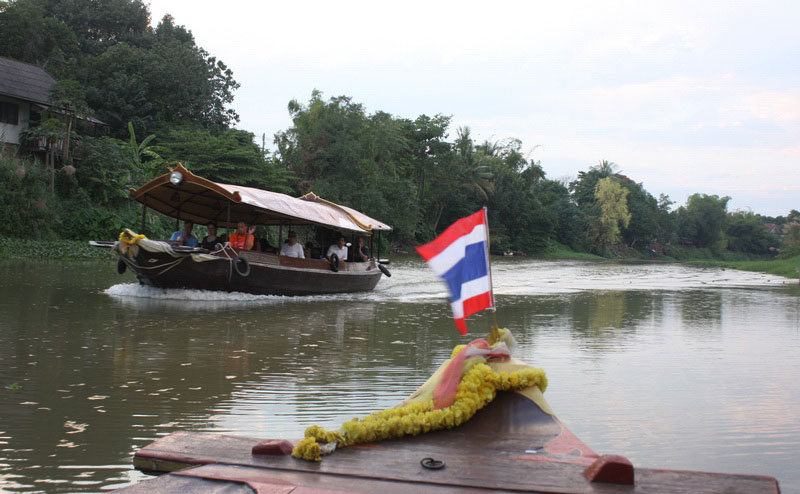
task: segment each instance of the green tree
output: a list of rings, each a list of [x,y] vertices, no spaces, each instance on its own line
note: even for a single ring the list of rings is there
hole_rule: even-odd
[[[27,0],[19,0],[10,2],[0,2],[0,55],[43,67],[57,78],[67,77],[70,69],[74,67],[81,55],[77,38],[71,29],[63,22],[51,16],[46,16],[43,5]]]
[[[673,243],[678,241],[677,225],[676,216],[671,209],[674,203],[667,194],[659,194],[658,204],[659,228],[657,235],[657,241],[663,244]]]
[[[495,251],[520,251],[531,254],[545,251],[550,247],[560,220],[557,209],[547,202],[556,200],[539,162],[527,159],[521,151],[522,143],[516,139],[509,139],[504,141],[486,142],[476,147],[477,154],[491,167],[493,185],[488,203],[492,232],[492,243]],[[567,190],[562,187],[563,199],[569,202]]]
[[[103,53],[92,58],[89,63],[87,81],[87,101],[99,119],[109,125],[111,134],[120,138],[128,137],[127,126],[130,121],[137,133],[146,134],[154,132],[156,127],[163,126],[158,122],[159,100],[150,88],[149,75],[150,56],[147,50],[124,44],[116,44]]]
[[[785,259],[800,255],[800,223],[797,222],[787,223],[787,230],[785,236],[782,241],[779,257]]]
[[[769,232],[764,225],[762,219],[752,212],[735,212],[729,214],[726,221],[726,227],[727,247],[729,250],[758,255],[769,255],[777,248],[779,243],[777,237]]]
[[[660,222],[661,218],[658,202],[650,193],[645,190],[642,184],[635,182],[623,175],[617,175],[621,185],[628,190],[627,205],[630,216],[630,222],[622,231],[622,238],[629,247],[645,248],[655,241],[661,228]]]
[[[606,160],[600,160],[599,164],[590,168],[597,172],[600,178],[612,177],[618,174],[619,167],[616,163]]]
[[[618,181],[611,177],[605,177],[598,181],[595,192],[595,197],[600,211],[600,215],[597,222],[597,241],[602,252],[619,241],[620,235],[620,225],[627,227],[631,219],[631,215],[628,210],[627,201],[628,190],[620,185]]]
[[[589,229],[586,215],[571,199],[567,186],[561,182],[550,180],[543,180],[537,187],[537,196],[545,209],[553,216],[555,223],[553,229],[553,233],[556,241],[577,251],[585,251],[588,247],[587,233]]]
[[[686,207],[679,208],[678,212],[679,230],[680,236],[700,247],[710,249],[714,252],[718,252],[726,247],[725,231],[727,214],[727,204],[731,197],[695,193],[687,199]]]
[[[63,134],[60,140],[62,156],[61,154],[62,167],[69,164],[71,143],[75,135],[75,127],[77,119],[86,117],[88,113],[88,107],[85,98],[85,90],[77,81],[70,79],[66,79],[56,82],[50,89],[50,100],[52,105],[49,110],[50,115],[62,121]]]
[[[154,147],[149,144],[156,138],[155,134],[151,134],[144,139],[140,144],[137,141],[132,122],[128,122],[128,126],[130,137],[127,145],[127,149],[130,154],[130,158],[133,168],[145,172],[145,176],[152,177],[158,175],[160,168],[164,163],[164,159],[155,151]]]
[[[142,0],[18,0],[17,2],[29,1],[43,7],[45,16],[60,20],[70,28],[77,38],[81,51],[90,56],[98,55],[117,43],[125,43],[133,45],[145,44],[152,33],[149,26],[150,13]]]
[[[194,173],[217,182],[251,186],[274,191],[285,192],[291,190],[286,186],[290,173],[264,156],[261,149],[254,141],[254,135],[247,131],[228,129],[218,133],[195,128],[170,131],[157,146],[152,146],[152,150],[168,162],[181,162]]]
[[[293,123],[291,128],[275,135],[278,161],[298,178],[293,184],[298,194],[312,191],[329,200],[346,204],[381,218],[391,219],[395,227],[394,236],[408,238],[415,234],[420,207],[413,179],[415,143],[412,137],[415,128],[409,121],[395,118],[383,112],[368,116],[361,105],[353,102],[349,97],[341,96],[323,100],[321,92],[315,90],[306,106],[294,100],[288,106]],[[404,207],[398,208],[397,201],[403,201]]]

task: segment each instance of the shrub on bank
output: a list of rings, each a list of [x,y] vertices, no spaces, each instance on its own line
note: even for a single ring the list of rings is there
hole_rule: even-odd
[[[18,258],[37,259],[108,259],[110,255],[109,250],[90,246],[87,241],[61,240],[41,240],[0,237],[0,259]]]
[[[25,159],[0,153],[0,218],[0,232],[6,235],[23,236],[30,238],[44,238],[50,233],[46,223],[52,216],[51,208],[52,196],[47,189],[47,171],[43,165],[36,160]]]

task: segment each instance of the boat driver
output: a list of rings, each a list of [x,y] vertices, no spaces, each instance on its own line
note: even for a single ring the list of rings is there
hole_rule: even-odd
[[[356,245],[354,249],[352,261],[357,262],[365,262],[369,260],[369,249],[364,243],[363,237],[358,237]]]
[[[304,249],[300,243],[298,243],[297,238],[296,232],[292,231],[288,231],[288,241],[281,246],[280,255],[297,258],[305,259]]]
[[[328,260],[332,260],[332,255],[336,255],[340,261],[346,261],[348,254],[348,250],[346,245],[344,236],[339,236],[336,243],[331,245],[327,250],[326,257]]]
[[[186,221],[182,230],[177,231],[172,234],[170,241],[173,241],[182,246],[196,247],[198,244],[198,240],[192,233],[193,227],[193,223],[189,221]]]

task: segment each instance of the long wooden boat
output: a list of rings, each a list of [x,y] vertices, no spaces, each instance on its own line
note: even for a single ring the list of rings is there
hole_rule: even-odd
[[[305,295],[365,291],[374,289],[382,275],[390,276],[389,272],[374,255],[366,262],[349,262],[342,260],[332,263],[325,259],[299,259],[268,252],[236,249],[228,244],[213,253],[198,247],[178,247],[166,241],[155,241],[126,229],[117,242],[91,241],[91,245],[113,249],[119,256],[118,271],[132,270],[142,284],[163,288],[188,288],[210,290],[237,291],[256,294],[287,295]],[[142,232],[144,233],[146,212],[150,209],[181,221],[190,221],[196,224],[214,223],[220,228],[234,228],[239,221],[251,225],[277,226],[281,229],[299,225],[312,225],[346,235],[372,238],[372,233],[392,230],[390,226],[350,208],[332,203],[310,193],[298,198],[279,193],[240,186],[216,183],[193,174],[179,164],[168,173],[154,179],[137,190],[131,190],[132,198],[143,204]]]
[[[779,493],[777,479],[755,475],[707,473],[634,467],[623,455],[599,455],[566,428],[549,407],[542,394],[543,385],[533,385],[510,391],[498,391],[494,399],[457,427],[351,445],[337,450],[319,462],[307,461],[289,455],[296,442],[203,433],[177,432],[159,439],[137,452],[134,457],[134,466],[143,471],[165,475],[119,490],[126,494],[152,493],[177,494],[188,492],[219,493],[279,493],[307,494],[362,493],[385,494],[395,493],[528,492],[555,493]],[[493,358],[488,361],[493,371],[504,372],[528,367],[512,358]],[[408,399],[424,396],[443,374],[447,361],[433,377]],[[382,427],[391,428],[391,418]],[[413,427],[400,420],[400,426]]]

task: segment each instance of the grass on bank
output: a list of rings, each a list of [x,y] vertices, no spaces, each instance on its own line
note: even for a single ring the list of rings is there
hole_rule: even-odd
[[[87,241],[63,240],[39,240],[7,238],[0,238],[0,259],[17,259],[21,258],[32,259],[62,260],[71,259],[110,259],[110,250],[90,246]]]
[[[763,260],[757,261],[711,261],[707,260],[697,261],[689,261],[689,264],[707,267],[720,267],[740,270],[766,273],[789,278],[800,278],[800,256],[796,256],[786,259]]]

